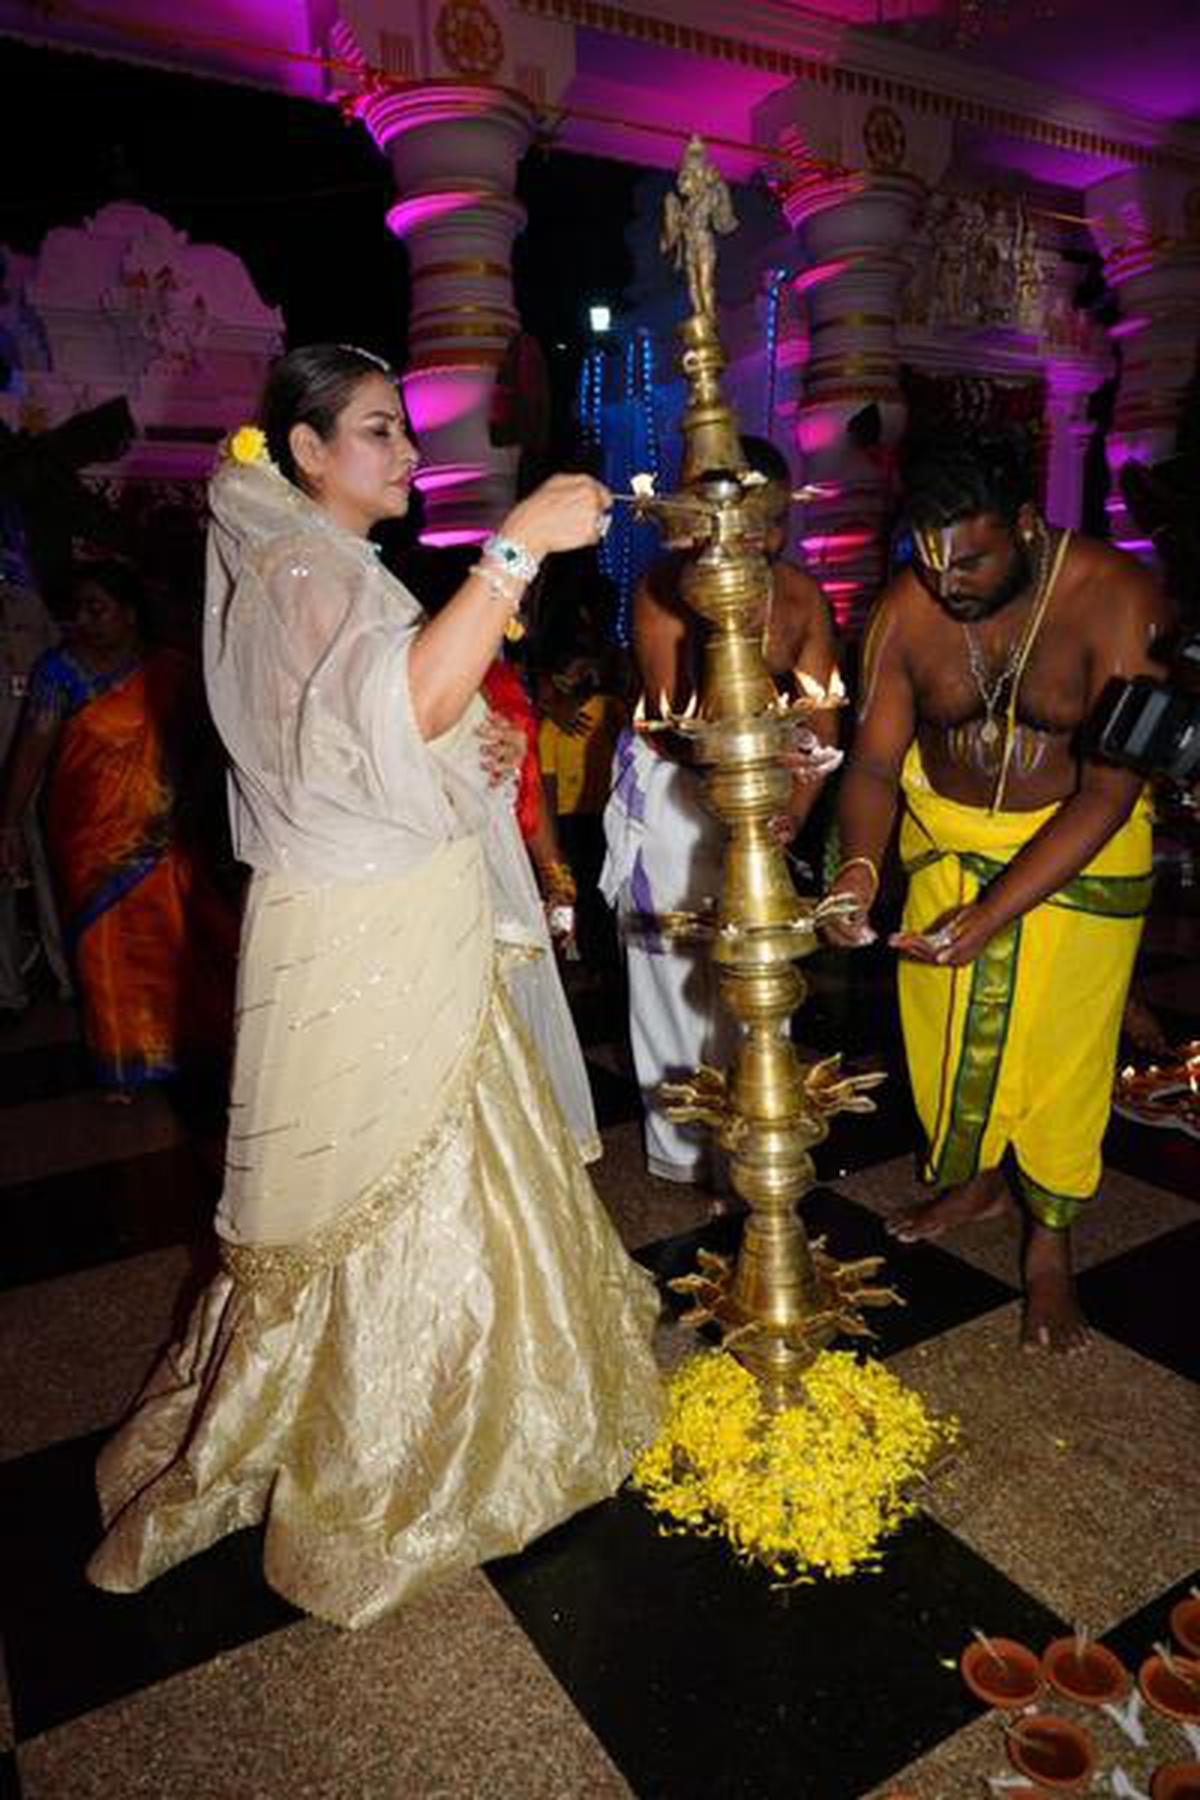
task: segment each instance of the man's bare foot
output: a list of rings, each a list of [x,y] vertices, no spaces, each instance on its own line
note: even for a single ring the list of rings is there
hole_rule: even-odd
[[[1079,1305],[1072,1270],[1069,1232],[1065,1230],[1054,1230],[1033,1220],[1030,1225],[1024,1256],[1025,1295],[1022,1343],[1027,1350],[1048,1349],[1059,1353],[1076,1354],[1088,1348],[1089,1332]]]
[[[886,1228],[889,1234],[902,1243],[913,1243],[937,1239],[947,1231],[962,1225],[993,1217],[1014,1209],[1002,1171],[998,1169],[985,1171],[968,1181],[946,1189],[932,1200],[900,1209],[889,1218]]]

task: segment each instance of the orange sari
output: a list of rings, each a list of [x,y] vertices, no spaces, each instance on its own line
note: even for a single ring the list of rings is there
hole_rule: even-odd
[[[96,675],[62,650],[43,657],[31,681],[30,706],[55,712],[62,720],[45,800],[46,839],[60,898],[65,938],[75,963],[87,1041],[100,1083],[125,1089],[174,1077],[184,1062],[225,1053],[229,1044],[237,928],[231,908],[178,837],[175,798],[164,752],[164,734],[185,719],[187,665],[175,652],[157,652],[121,669]]]

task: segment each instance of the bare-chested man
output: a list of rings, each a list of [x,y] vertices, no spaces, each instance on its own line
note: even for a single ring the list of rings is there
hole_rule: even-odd
[[[913,468],[906,497],[916,557],[881,596],[866,642],[857,734],[840,797],[842,864],[833,888],[856,898],[860,911],[830,933],[845,945],[871,941],[867,919],[898,806],[904,804],[899,848],[910,883],[898,949],[901,1011],[911,1083],[928,1144],[926,1174],[937,1196],[896,1213],[889,1229],[902,1241],[920,1241],[1013,1206],[1007,1171],[1026,1212],[1024,1343],[1070,1351],[1087,1341],[1071,1272],[1069,1229],[1098,1186],[1121,1016],[1150,888],[1150,824],[1137,776],[1081,754],[1079,732],[1109,679],[1150,670],[1152,645],[1165,623],[1165,606],[1151,577],[1132,559],[1101,543],[1050,529],[1039,519],[1020,458],[1007,441],[944,441]]]
[[[670,1181],[699,1182],[712,1174],[705,1137],[698,1129],[670,1122],[655,1098],[661,1081],[691,1072],[703,1062],[721,1067],[733,1050],[735,1031],[720,1001],[705,947],[661,939],[652,921],[663,912],[696,909],[719,893],[723,828],[705,804],[700,771],[681,760],[679,741],[626,733],[617,750],[614,790],[604,816],[608,855],[600,883],[607,899],[618,908],[627,951],[632,1049],[646,1112],[646,1159],[651,1172]],[[744,438],[743,449],[750,467],[767,477],[774,521],[766,546],[773,573],[771,598],[763,624],[765,660],[779,683],[788,686],[800,670],[827,686],[836,664],[830,613],[815,581],[780,556],[786,540],[790,479],[785,459],[764,439]],[[633,626],[635,659],[648,712],[654,717],[663,701],[678,713],[700,689],[703,627],[678,594],[682,556],[668,554],[649,571],[635,595]],[[776,836],[788,843],[809,812],[824,776],[839,758],[827,748],[835,732],[831,713],[815,716],[812,739],[796,758],[788,811],[776,821]]]

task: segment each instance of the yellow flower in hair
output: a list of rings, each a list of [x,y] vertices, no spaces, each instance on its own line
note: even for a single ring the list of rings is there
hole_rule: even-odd
[[[233,434],[229,441],[229,455],[237,464],[247,465],[264,462],[268,460],[266,435],[258,426],[244,425]]]

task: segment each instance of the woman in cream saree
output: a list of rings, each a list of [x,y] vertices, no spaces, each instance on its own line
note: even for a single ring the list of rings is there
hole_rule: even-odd
[[[490,791],[480,766],[471,670],[488,662],[521,585],[484,572],[423,632],[420,608],[384,571],[337,485],[292,481],[291,450],[345,445],[353,490],[356,433],[369,478],[373,421],[391,420],[393,478],[375,485],[406,490],[414,462],[392,385],[362,352],[322,346],[284,358],[263,405],[274,460],[229,461],[214,480],[205,663],[213,714],[231,757],[236,847],[255,870],[243,929],[226,1181],[216,1220],[223,1266],[98,1466],[106,1534],[88,1569],[98,1586],[128,1592],[236,1528],[264,1522],[266,1579],[302,1609],[346,1626],[364,1625],[440,1576],[512,1550],[615,1489],[659,1421],[659,1386],[649,1346],[657,1304],[649,1280],[625,1257],[505,992],[506,968],[542,951],[540,912],[507,796]],[[511,518],[553,548],[583,532],[578,485],[566,503],[562,482],[548,500],[533,496]],[[430,646],[462,656],[463,670],[439,661],[438,734],[429,733]]]

